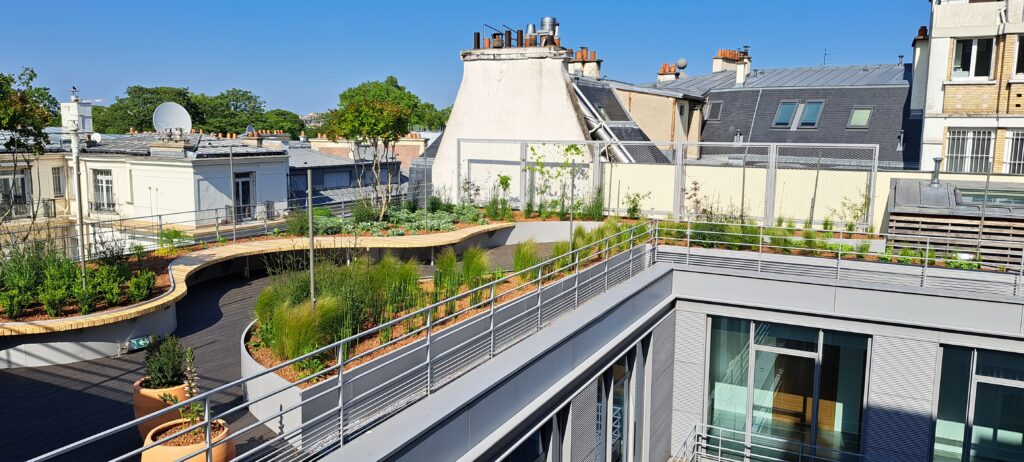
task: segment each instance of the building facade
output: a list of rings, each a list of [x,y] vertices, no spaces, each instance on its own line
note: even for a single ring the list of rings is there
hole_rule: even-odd
[[[931,29],[922,28],[914,41],[916,73],[927,73],[921,79],[925,85],[915,89],[913,109],[923,114],[922,169],[929,169],[933,158],[941,158],[944,170],[952,172],[986,173],[1024,175],[1024,55],[1020,52],[1024,29],[1024,1],[932,0],[931,5]]]

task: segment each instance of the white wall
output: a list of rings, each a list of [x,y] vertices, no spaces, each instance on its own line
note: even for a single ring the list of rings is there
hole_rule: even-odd
[[[231,172],[228,159],[224,158],[195,160],[194,178],[192,178],[196,192],[194,199],[193,209],[206,211],[199,218],[209,218],[215,215],[213,209],[220,209],[222,216],[224,207],[231,204],[232,187]],[[255,196],[252,203],[259,204],[269,200],[275,202],[277,207],[283,207],[287,199],[288,166],[286,157],[280,155],[279,158],[271,157],[236,158],[233,160],[234,173],[255,172]]]
[[[497,49],[464,51],[464,69],[462,82],[433,166],[433,178],[435,189],[445,189],[452,195],[457,194],[456,147],[459,138],[477,138],[551,140],[584,140],[585,136],[572,93],[569,78],[563,64],[563,52],[540,48]],[[465,176],[466,161],[469,157],[497,160],[520,161],[518,145],[508,144],[503,146],[474,147],[472,153],[463,148],[461,170]],[[519,184],[519,177],[513,177],[513,184]]]

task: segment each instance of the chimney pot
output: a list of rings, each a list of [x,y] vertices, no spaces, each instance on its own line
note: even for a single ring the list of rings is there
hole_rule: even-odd
[[[480,32],[474,32],[473,35],[473,49],[479,49],[480,47]]]
[[[590,51],[589,57],[590,61],[596,61],[597,59],[597,55],[596,51]]]
[[[491,48],[491,42],[490,38],[484,38],[483,43],[484,43],[483,47],[486,49]]]

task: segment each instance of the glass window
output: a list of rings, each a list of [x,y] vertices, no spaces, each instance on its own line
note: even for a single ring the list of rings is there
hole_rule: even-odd
[[[802,445],[810,443],[812,427],[815,359],[765,351],[755,351],[752,417],[751,426],[753,453],[769,459],[790,460],[789,456],[800,454]]]
[[[1013,130],[1008,132],[1007,137],[1007,153],[1005,156],[1003,164],[1004,173],[1015,174],[1024,174],[1024,131],[1020,130]]]
[[[946,163],[946,171],[953,172],[986,173],[989,168],[994,146],[994,130],[960,129],[949,129],[947,138]]]
[[[782,102],[779,106],[774,120],[772,124],[773,128],[787,128],[791,126],[797,107],[797,102]]]
[[[94,201],[92,210],[103,211],[109,211],[115,209],[112,176],[112,171],[105,169],[103,170],[93,170]]]
[[[612,384],[610,438],[610,462],[621,462],[627,459],[626,455],[629,427],[629,371],[623,360],[612,367]]]
[[[760,345],[790,349],[805,351],[816,351],[818,340],[818,329],[773,323],[755,322],[755,334],[756,344]]]
[[[960,195],[962,204],[980,204],[984,202],[990,204],[1014,207],[1024,206],[1024,192],[994,191],[989,191],[986,202],[985,191],[969,190],[961,190]]]
[[[824,102],[817,101],[815,102],[807,102],[804,106],[803,111],[801,115],[799,127],[802,128],[816,128],[818,124],[823,108]]]
[[[869,107],[854,107],[851,112],[848,124],[848,128],[868,128],[873,108]]]
[[[994,38],[980,38],[978,39],[964,39],[956,40],[954,48],[953,65],[951,77],[955,79],[964,78],[975,78],[990,79],[993,64]]]
[[[844,333],[826,331],[823,336],[822,361],[819,391],[818,428],[817,443],[819,450],[817,455],[831,459],[841,459],[837,451],[857,453],[861,452],[860,444],[862,429],[862,411],[868,351],[868,339],[863,336]],[[828,448],[836,450],[837,454],[829,454],[821,448]]]
[[[54,197],[63,197],[65,193],[65,178],[64,167],[53,167],[52,170],[53,185],[54,191]]]
[[[750,321],[736,319],[713,317],[711,329],[709,367],[708,424],[713,427],[709,431],[709,435],[716,446],[723,445],[728,452],[735,451],[742,457],[744,435],[746,427],[747,399],[747,386],[749,354]],[[721,442],[717,437],[730,442]]]
[[[1021,44],[1022,40],[1024,40],[1024,36],[1018,35],[1016,38],[1017,41],[1016,54],[1014,73],[1018,75],[1024,74],[1024,56],[1021,52],[1022,47]]]
[[[1024,460],[1024,380],[1024,356],[1010,353],[943,346],[933,456],[933,461],[942,462],[962,461],[965,454],[971,462],[1004,462]],[[977,364],[973,375],[971,369],[972,361]]]
[[[708,103],[708,113],[707,120],[717,121],[720,120],[723,103],[720,101],[713,101]]]
[[[347,171],[328,171],[323,174],[323,185],[324,189],[331,189],[344,188],[349,186],[351,182],[351,172]]]
[[[967,402],[969,397],[970,381],[971,350],[963,348],[951,347],[945,347],[942,353],[942,362],[940,376],[940,386],[935,431],[933,460],[937,462],[958,462],[962,460],[962,451],[966,422]]]

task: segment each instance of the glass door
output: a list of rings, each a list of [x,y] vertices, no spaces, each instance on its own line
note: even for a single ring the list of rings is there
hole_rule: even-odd
[[[983,382],[977,385],[974,407],[974,416],[971,437],[970,462],[1024,461],[1024,397],[1024,388]]]
[[[815,358],[770,351],[755,351],[751,414],[750,438],[752,459],[756,460],[759,456],[776,460],[801,461],[808,455],[804,449],[811,441],[814,412]]]
[[[241,221],[249,220],[253,218],[254,206],[254,196],[252,172],[247,173],[241,173],[235,174],[234,182],[235,194],[235,208],[236,220]]]

